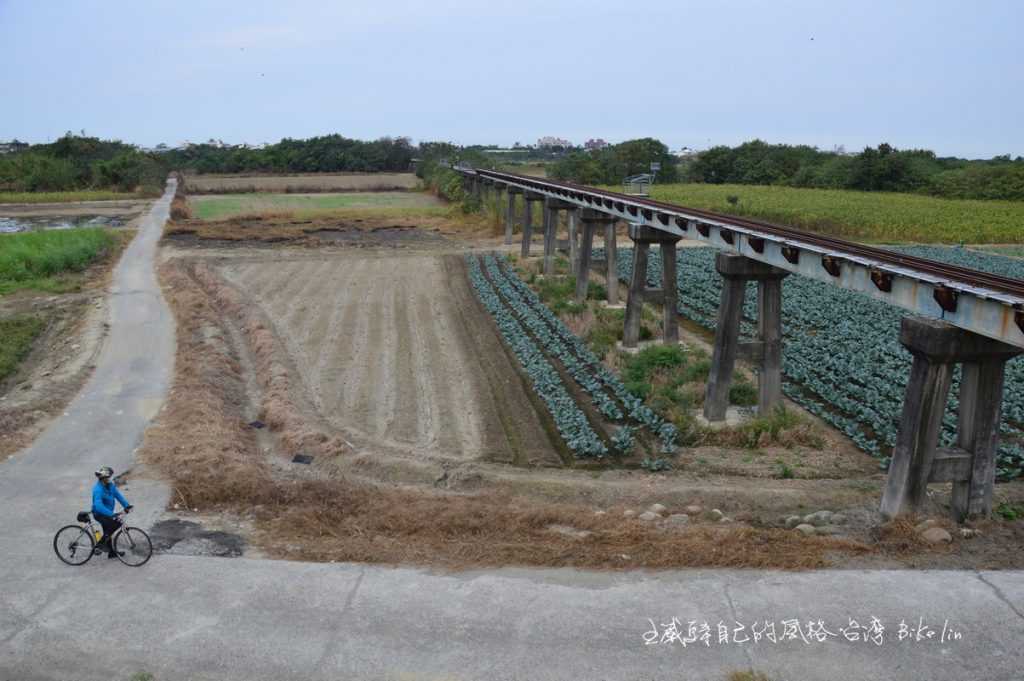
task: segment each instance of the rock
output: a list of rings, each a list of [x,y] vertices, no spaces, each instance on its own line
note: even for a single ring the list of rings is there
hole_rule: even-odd
[[[689,524],[689,516],[685,514],[671,514],[665,520],[665,524],[668,526],[681,526]]]
[[[844,514],[838,513],[832,514],[831,524],[836,525],[841,525],[847,523],[847,518]]]
[[[701,506],[697,505],[687,505],[684,510],[687,514],[694,515],[699,515],[703,510]]]
[[[710,511],[710,515],[713,520],[718,521],[722,519],[725,515],[721,510],[717,509],[713,509]]]
[[[666,507],[661,504],[656,503],[649,506],[647,510],[650,512],[657,514],[661,514],[666,511]]]
[[[785,518],[785,525],[787,529],[792,529],[796,527],[802,523],[802,517],[795,515]]]
[[[923,533],[930,528],[937,526],[938,521],[934,519],[928,519],[915,526],[914,530],[918,533]]]
[[[52,372],[50,371],[45,371],[41,373],[41,376],[46,377],[47,377],[51,376]]]
[[[724,516],[717,521],[720,523],[732,523],[733,519],[729,517],[725,516]]]
[[[815,534],[816,528],[812,525],[808,523],[801,523],[795,527],[795,530],[801,532],[806,535],[810,535]]]
[[[829,511],[819,511],[814,513],[808,514],[803,517],[803,523],[810,524],[816,526],[822,526],[830,523],[832,513]]]
[[[636,511],[631,509],[628,509],[623,512],[623,516],[627,518],[628,518],[632,517],[636,515]]]
[[[932,544],[944,543],[948,543],[952,541],[952,537],[948,531],[940,527],[930,527],[921,534],[922,539]]]
[[[570,526],[557,524],[553,524],[546,527],[549,531],[564,535],[576,539],[584,539],[591,536],[593,532],[585,530],[580,530]]]
[[[640,514],[638,518],[643,521],[652,521],[660,518],[661,516],[657,514],[650,511],[645,512]]]
[[[816,533],[820,535],[833,535],[842,533],[842,528],[837,525],[833,524],[827,524],[816,528]]]
[[[960,533],[963,538],[970,538],[982,535],[980,531],[976,529],[966,528],[960,528]]]
[[[606,514],[606,511],[602,510],[598,510],[594,512],[595,517],[596,516],[602,516]]]

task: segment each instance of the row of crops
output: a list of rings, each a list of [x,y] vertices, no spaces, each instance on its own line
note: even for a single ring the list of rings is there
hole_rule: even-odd
[[[635,448],[638,433],[642,432],[657,442],[662,454],[674,451],[678,434],[674,425],[667,422],[628,391],[616,375],[605,367],[578,337],[548,309],[530,288],[510,269],[507,260],[489,254],[481,257],[466,255],[470,282],[476,295],[494,318],[500,333],[530,379],[532,389],[546,405],[563,440],[577,458],[601,458],[611,453],[627,455]],[[606,421],[617,425],[614,435],[605,441],[595,430],[565,384],[556,366],[560,366]]]
[[[789,397],[849,436],[860,448],[880,458],[886,467],[895,439],[912,358],[898,341],[900,321],[906,312],[865,296],[793,274],[783,283],[784,391]],[[715,248],[683,248],[678,253],[678,311],[710,330],[715,328],[722,280],[714,268]],[[1008,362],[997,473],[1004,480],[1022,475],[1024,468],[1024,357]],[[896,249],[910,254],[1013,277],[1024,278],[1024,261],[959,248],[918,246]],[[957,369],[943,424],[942,443],[949,446],[955,438],[959,373]],[[741,336],[752,339],[756,332],[756,282],[748,286]],[[661,255],[652,249],[648,276],[653,287],[661,284]],[[629,250],[618,257],[618,275],[628,282],[632,268]]]

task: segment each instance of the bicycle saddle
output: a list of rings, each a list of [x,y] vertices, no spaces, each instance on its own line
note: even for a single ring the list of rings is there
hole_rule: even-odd
[[[90,518],[90,512],[86,511],[78,513],[77,517],[77,521],[84,523],[89,522]]]

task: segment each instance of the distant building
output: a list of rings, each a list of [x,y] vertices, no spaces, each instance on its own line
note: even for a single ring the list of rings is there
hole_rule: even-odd
[[[596,151],[605,148],[610,144],[601,138],[597,138],[595,139],[588,139],[584,144],[584,149],[588,151]]]
[[[572,146],[570,141],[561,138],[549,136],[538,138],[537,147],[540,148],[562,147],[564,148]]]
[[[0,154],[13,153],[26,148],[30,145],[24,142],[21,142],[15,139],[8,142],[0,142]]]
[[[698,151],[688,147],[684,147],[677,152],[676,152],[675,156],[681,160],[687,160],[696,157],[699,153]]]

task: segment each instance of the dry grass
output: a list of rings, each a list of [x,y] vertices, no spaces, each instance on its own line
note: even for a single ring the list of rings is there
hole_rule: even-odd
[[[191,274],[178,264],[161,267],[160,278],[177,317],[178,344],[173,391],[157,424],[148,431],[142,452],[143,460],[162,470],[189,507],[218,508],[254,515],[263,547],[273,555],[290,558],[440,565],[456,568],[508,565],[571,566],[586,568],[669,568],[706,566],[805,569],[825,566],[827,552],[865,552],[868,547],[846,540],[806,536],[786,530],[697,525],[682,531],[661,530],[613,512],[598,514],[588,506],[542,502],[505,492],[485,491],[474,494],[374,485],[346,479],[289,479],[276,472],[257,446],[241,415],[245,388],[242,368],[223,328],[225,315],[234,317],[249,338],[269,424],[282,438],[285,450],[295,433],[312,432],[288,398],[288,371],[275,361],[274,335],[247,316],[235,294],[206,269],[196,265]],[[593,533],[582,540],[551,531],[551,525],[563,525]],[[268,407],[279,401],[280,411]]]
[[[171,203],[170,212],[170,219],[176,221],[188,220],[192,218],[192,213],[191,208],[187,200],[183,197],[179,196],[175,196]]]
[[[243,174],[209,175],[188,175],[184,184],[190,194],[265,192],[276,193],[304,193],[358,191],[388,191],[413,189],[421,183],[413,173],[354,173],[314,174],[280,175]]]

